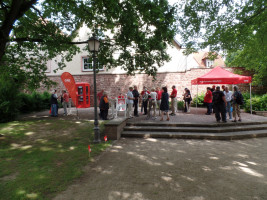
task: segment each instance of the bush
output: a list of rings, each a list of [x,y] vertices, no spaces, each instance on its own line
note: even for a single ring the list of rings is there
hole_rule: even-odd
[[[191,106],[196,106],[196,102],[199,108],[200,107],[205,107],[204,100],[204,98],[205,94],[203,93],[199,95],[198,94],[198,98],[196,97],[194,97],[192,103],[191,101]]]
[[[267,94],[265,94],[261,96],[255,96],[251,98],[252,106],[252,110],[257,111],[267,111]],[[246,112],[250,112],[250,100],[248,97],[245,101],[245,103],[244,107]]]
[[[31,95],[31,96],[33,103],[33,111],[38,111],[42,110],[42,103],[43,103],[42,101],[41,94],[36,92],[35,90]]]
[[[1,123],[11,121],[15,119],[18,113],[19,103],[18,95],[19,93],[19,84],[16,83],[15,80],[11,79],[7,73],[3,72],[0,75],[0,121]]]
[[[22,93],[19,94],[20,106],[19,111],[22,113],[28,113],[33,111],[34,109],[33,110],[34,105],[33,107],[34,102],[30,94]]]
[[[49,92],[45,91],[41,96],[42,105],[42,109],[49,109],[50,107],[50,102],[51,94]]]
[[[19,94],[19,98],[21,102],[21,105],[19,109],[21,113],[27,113],[35,111],[39,111],[50,108],[50,94],[47,92],[46,91],[42,94],[39,93],[35,91],[31,94],[21,93]]]
[[[179,101],[178,100],[177,105],[178,110],[184,110],[184,101]]]

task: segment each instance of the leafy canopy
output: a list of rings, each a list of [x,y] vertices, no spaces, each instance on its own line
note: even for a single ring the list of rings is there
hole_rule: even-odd
[[[163,62],[169,59],[166,50],[167,44],[170,44],[175,34],[175,20],[176,8],[169,5],[167,0],[112,0],[108,1],[104,0],[70,0],[66,1],[50,0],[0,0],[0,70],[8,72],[11,77],[30,88],[34,88],[39,87],[41,83],[48,85],[52,83],[45,75],[47,61],[53,59],[57,60],[58,68],[61,69],[71,60],[73,55],[80,51],[79,47],[73,44],[86,43],[86,41],[80,42],[73,42],[79,28],[84,24],[88,26],[94,33],[101,38],[101,49],[98,56],[100,62],[107,66],[107,68],[122,66],[129,74],[133,74],[136,70],[143,71],[150,75],[156,75],[156,66],[161,66]],[[113,58],[114,52],[119,52],[118,58]],[[108,32],[112,34],[103,34]]]
[[[179,4],[180,15],[179,16],[179,32],[187,49],[187,53],[190,53],[197,50],[197,49],[209,47],[211,51],[224,51],[229,57],[227,64],[228,66],[243,67],[255,73],[254,80],[254,84],[263,84],[267,85],[267,20],[267,12],[266,7],[267,5],[265,0],[240,0],[236,1],[232,0],[182,0]]]

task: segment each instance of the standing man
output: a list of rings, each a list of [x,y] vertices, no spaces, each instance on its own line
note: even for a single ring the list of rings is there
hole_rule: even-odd
[[[63,90],[63,102],[64,114],[65,116],[68,115],[67,108],[69,104],[69,96],[66,91],[67,90]]]
[[[173,85],[172,88],[172,92],[170,96],[171,100],[171,107],[172,113],[170,115],[174,116],[177,114],[175,114],[177,110],[177,100],[176,95],[177,97],[177,91],[175,87],[175,85]]]
[[[129,91],[127,93],[126,103],[127,107],[127,112],[126,114],[127,118],[132,118],[132,112],[133,102],[134,104],[133,100],[135,100],[135,99],[132,92],[133,91],[133,87],[129,87]]]
[[[211,89],[211,92],[214,92],[216,88],[216,86],[214,84]]]
[[[222,85],[222,91],[225,92],[226,88],[226,86],[224,85]]]
[[[153,119],[156,119],[156,107],[157,93],[156,93],[154,88],[151,89],[151,90],[149,102],[149,105],[148,118],[150,118],[152,110],[152,106],[153,108],[153,113],[154,111],[153,115]]]
[[[238,115],[239,119],[237,120],[241,122],[240,107],[241,104],[242,106],[244,102],[243,101],[243,96],[240,91],[239,92],[238,86],[234,86],[233,102],[233,114],[234,120],[231,122],[235,122],[237,121],[236,119],[236,115]]]
[[[51,116],[53,117],[57,117],[58,115],[58,103],[57,98],[58,100],[57,91],[58,90],[54,90],[54,92],[51,96],[50,100],[51,106]]]
[[[144,85],[143,91],[141,93],[142,100],[142,104],[144,109],[144,114],[142,115],[147,115],[147,109],[149,97],[150,92],[149,92],[145,86]]]
[[[159,117],[160,115],[160,106],[161,102],[162,90],[161,91],[159,87],[157,87],[155,92],[157,93],[157,104],[159,111]]]
[[[215,91],[213,93],[213,103],[214,107],[215,115],[217,122],[221,122],[220,121],[222,118],[222,122],[226,123],[226,108],[227,102],[224,94],[221,90],[220,92],[220,86],[217,86]]]
[[[226,114],[228,111],[229,119],[230,121],[232,118],[231,104],[232,98],[232,92],[228,90],[230,89],[227,87],[225,87],[225,91],[224,92],[227,103],[226,110]]]
[[[207,113],[206,111],[205,115],[211,115],[212,111],[212,95],[211,88],[209,87],[207,87],[207,91],[204,98],[204,103],[206,104],[207,108]]]
[[[215,90],[216,88],[216,87],[214,84],[211,89],[212,94]],[[213,111],[211,112],[215,113],[214,108],[213,102],[212,104],[212,109]]]
[[[134,99],[133,103],[134,101],[134,115],[135,117],[139,117],[138,112],[138,103],[139,93],[137,89],[137,87],[135,84],[134,89],[132,92]]]

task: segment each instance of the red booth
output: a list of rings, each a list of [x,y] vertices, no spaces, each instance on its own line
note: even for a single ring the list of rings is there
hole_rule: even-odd
[[[79,108],[86,108],[90,107],[90,87],[89,83],[81,82],[77,83],[75,83],[76,91],[76,103],[77,103],[76,107]]]
[[[90,84],[85,82],[82,82],[76,83],[73,77],[70,73],[66,72],[64,72],[61,76],[62,81],[69,93],[76,108],[86,108],[90,107]]]

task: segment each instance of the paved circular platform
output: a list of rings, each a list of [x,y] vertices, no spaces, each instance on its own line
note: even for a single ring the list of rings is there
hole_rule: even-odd
[[[180,111],[175,115],[177,116],[170,116],[170,123],[174,122],[181,123],[207,123],[211,124],[216,122],[214,114],[210,115],[205,115],[206,109],[204,108],[197,108],[193,107],[195,108],[191,108],[191,112],[189,113],[184,113]],[[59,119],[75,119],[94,120],[94,108],[83,108],[79,109],[73,108],[71,110],[71,115],[69,116],[63,116],[63,108],[59,109]],[[267,117],[260,116],[252,114],[242,112],[241,114],[242,118],[242,122],[258,122],[267,121]],[[22,115],[18,118],[20,119],[34,119],[45,118],[49,117],[49,110],[44,111],[32,113],[30,114]],[[136,122],[140,121],[145,122],[143,121],[151,122],[155,121],[156,122],[161,123],[160,118],[157,111],[157,119],[154,120],[146,118],[148,117],[139,113],[139,117],[135,117],[131,119],[127,120],[130,122]],[[117,117],[124,117],[124,113],[120,112]],[[230,122],[228,119],[228,123],[232,123],[234,122]],[[110,115],[111,111],[109,109],[109,113]],[[112,118],[111,117],[109,114],[109,117]],[[166,116],[165,119],[166,121]]]

